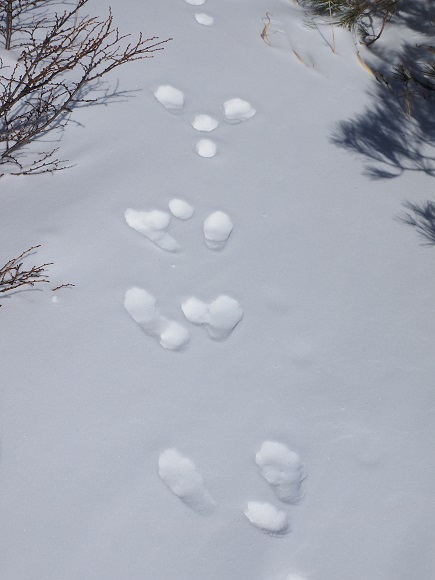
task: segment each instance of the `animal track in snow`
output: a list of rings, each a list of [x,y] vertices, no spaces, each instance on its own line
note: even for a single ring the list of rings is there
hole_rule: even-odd
[[[211,16],[204,13],[196,13],[195,16],[196,21],[200,24],[206,26],[212,26],[214,23],[214,18]]]
[[[176,198],[169,201],[169,208],[172,214],[179,219],[184,220],[188,220],[193,216],[194,212],[194,208],[189,204],[183,200]]]
[[[167,449],[159,456],[159,474],[161,478],[171,491],[193,510],[202,515],[209,515],[214,511],[216,504],[204,485],[203,477],[198,471],[194,463],[188,458],[183,456],[175,449]]]
[[[281,443],[269,441],[265,441],[262,445],[260,450],[256,454],[256,462],[260,470],[261,474],[269,484],[278,498],[285,503],[294,504],[299,503],[302,498],[302,482],[305,476],[303,465],[298,454],[288,449],[288,447]]]
[[[148,212],[142,211],[137,211],[129,208],[125,212],[125,217],[126,221],[129,226],[145,236],[160,248],[170,252],[177,252],[180,248],[178,242],[166,231],[170,223],[171,217],[169,213],[158,210],[153,210]]]
[[[210,158],[215,156],[217,152],[217,148],[216,144],[212,141],[208,139],[201,139],[196,145],[195,150],[199,156],[206,158]]]
[[[228,215],[221,211],[216,211],[211,214],[205,219],[203,227],[205,242],[208,248],[215,250],[219,250],[224,248],[233,229],[233,223]]]
[[[234,98],[224,102],[223,107],[225,116],[228,122],[234,123],[238,123],[249,119],[253,117],[256,113],[256,111],[248,101],[243,100],[239,98]]]
[[[290,531],[290,527],[287,514],[286,513],[275,508],[272,504],[265,502],[264,503],[251,501],[247,505],[245,515],[252,525],[271,535],[285,535]]]
[[[217,120],[210,116],[205,114],[199,114],[195,116],[193,123],[192,121],[192,125],[197,131],[206,132],[210,132],[217,128],[219,124]]]
[[[189,322],[198,325],[204,325],[210,337],[214,340],[224,340],[228,338],[236,326],[241,320],[243,316],[243,311],[237,300],[225,295],[221,295],[209,304],[203,302],[197,298],[191,297],[182,303],[182,309],[185,316]]]
[[[205,0],[185,0],[185,2],[191,5],[197,6],[201,5],[205,3]]]
[[[146,290],[135,287],[131,287],[125,294],[124,306],[131,317],[142,329],[145,333],[152,337],[156,338],[163,347],[170,350],[179,350],[187,346],[190,336],[186,328],[177,322],[169,320],[161,315],[156,305],[156,299],[149,293]]]
[[[169,85],[161,85],[155,90],[154,94],[156,98],[166,109],[174,111],[180,110],[183,108],[185,99],[184,95],[182,91],[173,87]]]

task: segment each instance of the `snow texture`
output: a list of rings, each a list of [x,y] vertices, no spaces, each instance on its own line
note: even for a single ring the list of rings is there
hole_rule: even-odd
[[[191,5],[197,6],[202,5],[205,3],[205,0],[185,0],[185,2]]]
[[[209,215],[204,221],[203,228],[205,242],[208,248],[215,250],[220,250],[224,248],[233,229],[233,223],[230,217],[225,213],[221,211],[216,211]]]
[[[195,116],[192,125],[197,131],[206,132],[210,132],[217,128],[219,124],[217,120],[210,116],[206,114],[199,114]]]
[[[210,158],[215,156],[217,152],[217,148],[216,144],[212,141],[208,139],[202,139],[197,142],[195,149],[198,155],[205,158]]]
[[[210,337],[214,340],[226,340],[243,317],[243,311],[238,301],[226,295],[221,295],[217,298],[208,304],[195,297],[190,297],[182,303],[182,309],[185,316],[189,322],[198,325],[204,325]]]
[[[302,482],[305,476],[303,465],[298,454],[288,449],[284,444],[271,441],[265,441],[262,445],[260,450],[256,454],[256,462],[262,475],[270,485],[278,498],[285,503],[296,504],[300,502],[302,498]]]
[[[286,535],[290,530],[289,521],[286,513],[275,508],[272,504],[265,502],[256,502],[252,501],[248,502],[246,511],[244,512],[251,524],[267,533],[275,535]]]
[[[155,297],[143,288],[131,287],[125,294],[124,306],[131,317],[142,329],[148,335],[157,339],[164,348],[170,350],[180,350],[186,347],[189,341],[189,332],[178,322],[169,320],[160,314]]]
[[[171,111],[177,111],[181,110],[184,106],[185,99],[184,95],[182,91],[169,85],[161,85],[155,90],[154,94],[157,100],[167,109]]]
[[[169,203],[169,208],[173,216],[179,219],[184,220],[188,220],[193,216],[194,212],[194,208],[189,204],[185,201],[177,198],[173,198]]]
[[[126,221],[129,226],[145,236],[157,246],[162,249],[169,252],[175,252],[179,250],[180,246],[176,240],[166,231],[170,223],[171,217],[169,213],[158,210],[154,210],[146,212],[134,210],[129,208],[125,212],[125,217]]]
[[[204,480],[192,460],[182,455],[175,449],[170,448],[164,451],[159,458],[159,475],[169,489],[194,511],[201,515],[208,516],[212,514],[215,509],[216,503],[209,493],[204,484]]]
[[[253,117],[256,113],[256,111],[249,102],[244,100],[240,98],[234,98],[224,102],[223,107],[225,116],[227,121],[235,123],[245,121]]]
[[[212,26],[214,23],[214,18],[211,16],[207,14],[203,13],[196,13],[195,16],[196,21],[200,24],[204,26]]]

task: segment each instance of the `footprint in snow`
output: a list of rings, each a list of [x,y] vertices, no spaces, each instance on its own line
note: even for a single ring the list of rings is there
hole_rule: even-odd
[[[244,100],[240,98],[234,98],[224,102],[223,107],[225,117],[228,122],[233,123],[239,123],[247,120],[253,117],[256,113],[256,111],[249,102]]]
[[[128,225],[146,237],[161,249],[171,252],[175,252],[179,250],[180,246],[176,240],[166,231],[171,221],[171,217],[169,213],[158,210],[146,211],[138,211],[128,208],[125,212],[125,218]]]
[[[195,20],[200,24],[204,26],[213,26],[214,22],[214,18],[211,16],[207,14],[203,13],[196,13],[195,16]]]
[[[169,85],[161,85],[154,91],[154,95],[159,102],[169,111],[179,111],[183,109],[185,100],[184,93],[180,90]]]
[[[169,208],[173,216],[181,220],[188,220],[193,216],[194,212],[194,208],[189,204],[185,201],[177,198],[173,198],[169,203]]]
[[[270,441],[265,441],[262,445],[260,450],[256,454],[255,460],[262,476],[264,477],[271,487],[278,499],[285,503],[296,504],[300,502],[303,496],[302,487],[302,482],[305,477],[303,465],[298,454],[292,451],[285,445],[281,443]]]
[[[182,310],[187,320],[193,324],[205,326],[210,337],[214,340],[221,341],[228,338],[243,316],[243,311],[237,300],[225,295],[221,295],[210,303],[206,304],[199,299],[194,297],[190,297],[182,303]]]
[[[202,139],[197,142],[195,149],[196,153],[201,157],[205,158],[209,158],[214,157],[217,153],[217,146],[212,140],[208,139]]]
[[[168,488],[193,510],[198,513],[206,516],[211,515],[215,509],[216,503],[207,490],[202,476],[191,459],[183,456],[175,449],[167,449],[159,456],[159,475]]]
[[[247,518],[253,526],[271,535],[280,536],[287,534],[290,530],[290,526],[287,514],[284,512],[279,510],[269,503],[265,502],[256,502],[252,501],[247,503],[247,507],[244,513]]]
[[[208,248],[215,250],[220,250],[224,248],[233,229],[233,223],[230,217],[222,211],[216,211],[209,215],[204,221],[203,228],[205,243]]]
[[[162,347],[171,350],[180,350],[188,346],[190,335],[186,328],[177,322],[168,319],[161,315],[157,307],[155,297],[143,289],[132,287],[125,294],[124,306],[130,316],[142,329],[146,334],[158,340]]]
[[[198,131],[203,132],[210,132],[217,128],[219,124],[217,120],[210,116],[206,114],[199,114],[195,116],[195,117],[192,123],[193,128]]]

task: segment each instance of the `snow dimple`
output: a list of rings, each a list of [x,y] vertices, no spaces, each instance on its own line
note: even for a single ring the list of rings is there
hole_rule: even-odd
[[[159,456],[159,475],[168,488],[193,510],[202,515],[210,515],[214,511],[216,504],[206,488],[202,477],[192,460],[182,455],[175,449],[167,449]]]
[[[150,294],[147,290],[136,287],[132,287],[125,293],[124,306],[130,316],[142,329],[146,334],[158,340],[163,347],[170,350],[180,350],[187,346],[190,337],[188,331],[182,325],[177,322],[169,320],[160,314],[155,297]]]
[[[175,111],[183,108],[185,99],[184,94],[182,91],[169,85],[161,85],[155,90],[154,94],[157,99],[166,109]]]
[[[265,502],[256,502],[252,501],[248,502],[246,511],[244,512],[251,524],[265,532],[274,535],[285,535],[290,531],[290,527],[287,515],[285,512],[279,510],[269,503]]]
[[[194,208],[189,204],[186,201],[176,198],[169,201],[169,208],[172,214],[179,219],[184,220],[188,220],[193,216],[194,212]]]
[[[185,316],[188,321],[194,324],[205,326],[210,337],[214,340],[226,340],[243,317],[243,311],[238,301],[226,295],[220,295],[217,299],[208,304],[204,303],[199,298],[191,297],[182,303],[182,309]]]
[[[233,229],[233,223],[230,217],[222,211],[216,211],[207,217],[204,222],[203,229],[205,241],[207,247],[214,250],[218,250],[224,248]]]
[[[195,116],[195,117],[192,123],[193,128],[199,131],[206,132],[210,132],[217,128],[219,124],[217,120],[210,116],[205,114],[199,114]]]
[[[288,449],[288,447],[281,443],[269,441],[265,441],[262,445],[260,450],[256,454],[256,462],[262,475],[270,485],[276,495],[281,501],[292,504],[298,504],[303,497],[302,488],[302,482],[305,476],[303,465],[298,454]]]
[[[170,223],[171,217],[169,213],[158,210],[153,210],[148,212],[142,211],[138,211],[128,208],[125,212],[125,218],[128,225],[146,237],[159,247],[167,251],[175,252],[181,248],[177,241],[165,231]]]
[[[214,23],[214,18],[211,16],[207,14],[203,13],[196,13],[195,16],[196,21],[200,24],[206,26],[212,26]]]
[[[240,122],[248,120],[256,114],[256,111],[249,102],[239,98],[234,98],[224,102],[223,107],[225,116],[228,121],[233,122]]]
[[[199,156],[206,158],[210,158],[215,156],[217,152],[217,148],[216,144],[212,141],[208,139],[201,139],[196,145],[195,150]]]
[[[185,2],[191,5],[197,6],[202,5],[205,3],[205,0],[185,0]]]

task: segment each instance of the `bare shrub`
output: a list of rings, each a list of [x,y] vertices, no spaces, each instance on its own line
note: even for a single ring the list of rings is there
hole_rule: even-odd
[[[67,163],[55,157],[58,148],[37,153],[29,162],[28,146],[56,127],[65,127],[74,108],[90,102],[98,102],[100,98],[86,99],[89,93],[102,78],[116,68],[130,62],[152,57],[154,52],[164,49],[162,45],[172,39],[161,41],[156,37],[144,39],[141,33],[134,41],[127,35],[122,35],[114,25],[111,10],[105,21],[89,16],[81,16],[81,10],[89,0],[79,0],[74,8],[61,14],[33,20],[27,32],[27,38],[15,63],[7,67],[0,58],[0,165],[10,164],[9,174],[19,175],[58,171],[65,168]],[[2,28],[7,44],[11,39],[13,32],[8,33],[9,19]],[[28,8],[39,2],[23,1],[14,3]],[[18,11],[15,20],[21,15]],[[2,4],[10,5],[7,0]]]
[[[29,256],[32,251],[40,247],[40,245],[36,245],[21,253],[17,258],[13,258],[7,262],[4,266],[0,268],[0,293],[5,293],[14,290],[23,286],[33,286],[38,283],[48,283],[49,280],[44,269],[53,263],[45,263],[39,266],[34,266],[29,269],[24,269],[22,260]]]

